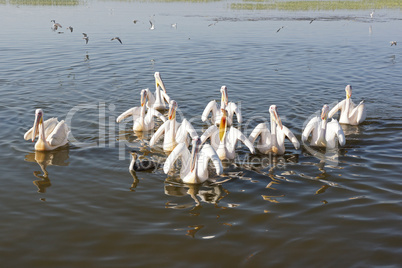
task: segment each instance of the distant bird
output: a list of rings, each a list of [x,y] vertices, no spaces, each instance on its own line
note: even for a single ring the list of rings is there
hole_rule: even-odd
[[[316,19],[312,19],[310,22],[310,25],[314,20]]]
[[[73,32],[73,28],[74,27],[70,26],[66,29],[70,30],[70,32]]]
[[[135,25],[138,21],[139,20],[133,20],[133,22]]]
[[[63,34],[65,32],[59,32],[61,31],[57,32],[59,34]]]
[[[118,40],[122,45],[122,42],[120,38],[119,37],[115,37],[111,39],[111,41],[116,40]]]
[[[392,41],[390,42],[391,46],[395,45],[396,46],[397,45],[397,41]]]
[[[277,33],[282,29],[286,26],[283,26],[281,27],[277,30]]]
[[[177,28],[177,23],[173,23],[175,24],[171,24],[172,29],[173,28]]]
[[[151,25],[150,30],[154,30],[155,28],[155,27],[151,20],[149,20],[149,21]]]
[[[218,22],[218,20],[215,21],[215,22],[208,25],[208,27],[216,25]]]
[[[55,20],[51,20],[51,22],[53,22],[52,30],[53,29],[55,32],[58,28],[62,28],[62,24],[61,26],[60,24],[55,22]]]
[[[370,13],[370,17],[373,18],[375,10],[374,12],[374,10]]]
[[[141,157],[143,158],[138,158],[138,155],[136,151],[131,151],[131,160],[129,168],[130,171],[142,171],[154,169],[158,167],[158,163],[152,159]]]
[[[89,38],[87,34],[86,33],[82,33],[84,37],[83,38],[86,42],[86,44],[88,44]]]

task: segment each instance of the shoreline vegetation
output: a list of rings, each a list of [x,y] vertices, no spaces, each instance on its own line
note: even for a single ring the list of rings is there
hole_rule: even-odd
[[[242,0],[238,2],[227,3],[229,8],[235,10],[270,10],[293,11],[320,11],[325,10],[329,11],[340,10],[368,10],[391,9],[402,9],[402,3],[398,0],[355,0],[333,1],[321,1],[317,0],[313,1],[301,1],[285,0],[281,1],[273,0]],[[88,0],[0,0],[0,5],[18,5],[45,6],[73,6],[82,5],[88,2]],[[171,2],[178,3],[198,3],[219,2],[223,0],[99,0],[105,2],[109,1],[124,2],[144,2],[167,3]]]

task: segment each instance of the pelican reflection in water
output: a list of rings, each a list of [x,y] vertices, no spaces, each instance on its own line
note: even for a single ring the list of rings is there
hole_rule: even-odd
[[[40,180],[34,180],[32,183],[38,187],[38,193],[46,193],[46,188],[52,186],[49,178],[49,174],[47,170],[47,166],[67,166],[70,164],[67,161],[69,157],[69,152],[68,148],[64,148],[66,149],[62,149],[51,151],[36,151],[25,156],[25,160],[29,162],[35,162],[41,167],[41,171],[33,171],[33,175]],[[42,171],[42,175],[41,174]]]

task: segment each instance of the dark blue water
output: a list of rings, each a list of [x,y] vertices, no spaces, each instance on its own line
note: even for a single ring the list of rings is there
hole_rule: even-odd
[[[400,164],[402,159],[401,116],[401,51],[399,46],[390,46],[390,41],[398,41],[401,26],[400,11],[376,10],[376,16],[370,20],[368,11],[321,11],[295,12],[230,10],[228,2],[202,3],[88,2],[73,6],[38,6],[0,4],[0,60],[1,124],[0,141],[2,169],[0,194],[2,207],[0,259],[5,266],[50,267],[90,266],[97,267],[163,266],[210,266],[345,267],[400,266],[402,253]],[[300,139],[305,121],[325,104],[332,104],[343,99],[345,85],[352,84],[354,102],[364,99],[368,110],[366,121],[358,127],[345,126],[346,145],[327,155],[321,150],[312,153],[305,147],[295,151],[290,142],[286,143],[287,152],[283,157],[249,156],[246,146],[239,146],[235,162],[227,164],[220,184],[189,186],[176,183],[160,169],[150,172],[137,172],[134,177],[128,171],[130,149],[136,148],[148,156],[166,157],[161,151],[147,146],[151,134],[134,135],[129,124],[114,123],[117,116],[128,108],[139,105],[140,89],[154,87],[153,73],[160,71],[169,94],[179,105],[178,117],[190,120],[200,135],[207,126],[199,117],[209,100],[220,98],[219,90],[222,85],[228,86],[229,99],[241,105],[244,123],[236,126],[248,135],[257,124],[269,120],[268,107],[275,103],[284,124]],[[23,135],[32,125],[36,108],[44,109],[45,117],[70,118],[71,132],[70,146],[50,153],[35,153],[33,142],[23,140]],[[52,18],[64,26],[61,34],[50,30]],[[82,39],[84,31],[90,37],[88,44]],[[109,39],[118,35],[124,44]],[[155,24],[155,30],[150,30],[150,18]],[[75,28],[72,33],[65,29],[70,25]]]

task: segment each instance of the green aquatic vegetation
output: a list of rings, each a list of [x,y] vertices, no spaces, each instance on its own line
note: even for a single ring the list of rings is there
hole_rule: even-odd
[[[319,10],[351,10],[384,9],[400,9],[402,5],[401,1],[397,0],[372,0],[350,1],[283,1],[261,0],[243,0],[243,3],[234,3],[230,4],[230,9],[243,10],[277,10],[296,11]]]
[[[76,0],[7,0],[2,0],[1,2],[0,0],[0,4],[20,5],[45,6],[53,6],[51,5],[58,6],[74,6],[78,5],[82,3],[82,1]]]

